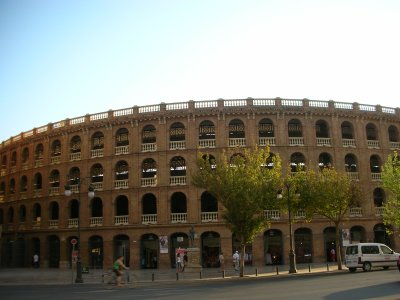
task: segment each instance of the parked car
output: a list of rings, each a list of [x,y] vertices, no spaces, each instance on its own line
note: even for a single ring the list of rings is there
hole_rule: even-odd
[[[365,271],[370,271],[374,267],[382,267],[387,270],[390,266],[398,266],[400,271],[399,258],[400,254],[395,252],[390,248],[386,245],[379,243],[358,243],[356,244],[352,244],[346,247],[345,264],[350,272],[355,272],[357,268],[361,268]]]

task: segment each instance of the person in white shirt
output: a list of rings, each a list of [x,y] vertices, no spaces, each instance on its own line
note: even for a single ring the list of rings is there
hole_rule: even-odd
[[[234,255],[233,253],[233,263],[235,271],[239,271],[239,267],[240,257],[238,251],[235,251]]]

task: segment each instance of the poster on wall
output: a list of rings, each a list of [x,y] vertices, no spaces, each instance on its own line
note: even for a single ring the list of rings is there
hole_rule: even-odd
[[[160,236],[159,239],[160,249],[160,253],[168,253],[168,237],[166,236]]]
[[[350,229],[342,229],[342,245],[344,246],[348,246],[350,243]]]

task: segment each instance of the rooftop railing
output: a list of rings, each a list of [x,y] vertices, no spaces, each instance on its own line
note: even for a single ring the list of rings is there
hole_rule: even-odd
[[[69,126],[79,125],[77,124],[96,122],[114,118],[122,118],[127,117],[139,118],[143,115],[149,114],[168,113],[187,111],[191,113],[201,112],[208,109],[213,111],[217,109],[219,111],[238,109],[252,109],[269,108],[275,111],[281,109],[298,109],[303,108],[309,110],[326,110],[330,111],[341,110],[365,113],[385,114],[400,117],[400,108],[395,108],[385,107],[378,105],[370,105],[360,104],[356,102],[352,103],[319,100],[299,99],[267,98],[260,98],[256,99],[250,98],[245,99],[226,99],[195,101],[191,100],[187,102],[167,103],[163,103],[154,105],[138,106],[116,110],[111,110],[104,112],[67,119],[48,124],[19,134],[10,138],[0,144],[0,149],[14,142],[33,136],[45,133],[49,133],[54,130]]]

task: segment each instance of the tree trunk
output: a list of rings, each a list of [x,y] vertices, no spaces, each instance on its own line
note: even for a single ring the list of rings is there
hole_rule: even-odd
[[[242,244],[241,246],[240,261],[240,277],[244,277],[244,266],[245,250],[245,245]]]
[[[338,270],[342,270],[342,249],[340,241],[341,231],[339,224],[339,222],[337,222],[336,224],[335,222],[336,231],[335,235],[336,245],[336,255]]]

